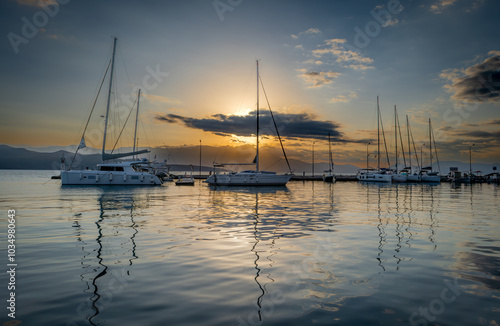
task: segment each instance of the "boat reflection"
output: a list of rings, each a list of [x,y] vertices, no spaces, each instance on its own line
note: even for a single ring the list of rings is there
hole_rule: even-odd
[[[136,239],[141,225],[136,222],[136,210],[147,206],[147,201],[132,190],[124,191],[116,191],[105,189],[98,198],[99,216],[95,223],[96,231],[84,230],[83,225],[89,225],[89,221],[84,220],[81,213],[75,213],[73,225],[76,238],[83,253],[81,261],[82,270],[80,277],[85,286],[83,293],[87,294],[87,299],[78,306],[77,311],[79,317],[87,320],[90,325],[99,325],[104,323],[97,318],[102,311],[111,303],[113,296],[122,291],[128,283],[134,279],[130,272],[134,261],[138,259]]]
[[[366,183],[366,211],[369,215],[373,209],[376,213],[375,223],[378,235],[377,255],[376,259],[381,273],[389,269],[398,271],[404,261],[411,261],[413,256],[411,249],[416,235],[427,229],[429,233],[427,237],[428,241],[432,246],[432,251],[437,250],[436,234],[435,230],[438,224],[437,217],[440,195],[435,193],[438,188],[431,184],[394,184],[390,185],[384,184]],[[420,217],[423,210],[429,213],[426,218]]]

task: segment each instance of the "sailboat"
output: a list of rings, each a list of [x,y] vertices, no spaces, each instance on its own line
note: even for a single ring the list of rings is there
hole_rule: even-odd
[[[326,182],[335,182],[336,180],[334,175],[333,174],[334,165],[333,160],[331,146],[331,140],[330,133],[328,134],[329,150],[329,169],[325,171],[324,172],[323,177],[323,181]]]
[[[392,178],[391,174],[386,170],[380,168],[380,117],[379,98],[377,95],[377,125],[378,123],[377,130],[377,156],[378,160],[377,169],[375,170],[368,168],[359,170],[357,174],[357,178],[359,181],[372,182],[391,182]]]
[[[127,162],[109,163],[98,164],[96,170],[71,170],[71,163],[69,168],[61,171],[61,185],[161,185],[162,181],[155,175],[143,167],[145,161],[125,161]],[[150,152],[147,150],[135,151],[136,139],[134,135],[134,149],[132,152],[116,154],[110,153],[105,153],[108,122],[112,92],[114,67],[117,37],[113,37],[113,46],[112,57],[110,63],[111,66],[109,78],[109,86],[106,109],[105,121],[102,150],[102,161],[112,160],[124,157],[137,155]],[[75,153],[75,157],[79,149],[86,147],[85,142],[85,132],[91,117],[93,110],[92,109],[82,136],[81,141]],[[136,121],[138,114],[139,106],[140,90],[138,96]],[[137,122],[136,124],[136,132],[137,130]],[[104,82],[105,75],[102,82]]]
[[[438,183],[442,180],[441,179],[437,171],[433,171],[432,164],[432,145],[434,141],[431,122],[431,119],[429,119],[429,151],[430,165],[426,167],[422,167],[421,170],[421,182],[427,182]],[[436,158],[437,156],[437,151],[436,153]],[[435,145],[434,148],[435,150]],[[439,165],[439,160],[438,163]]]
[[[410,127],[408,115],[406,115],[407,135],[408,148],[409,164],[408,171],[407,182],[419,182],[420,180],[420,174],[417,173],[413,171],[412,161],[411,159],[412,157],[411,144],[413,144],[413,146],[418,168],[420,169],[420,165],[416,150],[414,141],[413,140],[413,136],[411,131],[411,127]],[[410,143],[410,139],[411,137],[411,141]]]
[[[395,182],[407,182],[408,176],[407,170],[405,169],[406,167],[400,170],[399,171],[398,160],[398,138],[399,122],[396,105],[394,106],[395,116],[395,174],[392,175],[392,181]],[[402,141],[401,143],[401,147],[403,147]],[[404,150],[403,148],[403,152],[404,154]]]
[[[255,165],[255,170],[247,170],[239,172],[223,173],[216,172],[208,177],[205,182],[212,186],[285,186],[292,176],[291,174],[277,174],[276,172],[264,171],[260,170],[259,161],[259,90],[260,86],[259,81],[260,81],[259,70],[259,60],[256,61],[257,71],[257,95],[256,118],[257,121],[256,126],[256,155],[254,161],[251,163],[242,163],[238,164],[230,163],[223,163],[215,164],[216,167],[223,167],[226,165]]]

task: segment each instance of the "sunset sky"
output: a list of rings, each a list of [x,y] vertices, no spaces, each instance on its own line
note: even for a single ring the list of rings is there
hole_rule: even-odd
[[[394,105],[397,105],[403,136],[406,142],[406,114],[409,118],[417,148],[428,141],[427,121],[431,117],[441,160],[468,161],[469,145],[474,144],[475,158],[486,163],[500,162],[500,43],[498,38],[500,2],[492,0],[309,1],[287,0],[90,1],[66,0],[4,0],[0,5],[3,40],[0,45],[1,62],[0,143],[15,146],[65,146],[78,143],[111,54],[112,36],[118,37],[113,108],[118,109],[114,121],[123,124],[134,102],[138,87],[142,89],[139,144],[148,147],[195,145],[228,146],[254,143],[256,91],[255,60],[260,60],[261,77],[286,147],[299,160],[315,141],[320,158],[326,159],[327,133],[331,133],[337,162],[360,164],[365,161],[367,144],[370,152],[376,151],[376,98],[380,95],[380,106],[390,151],[394,146]],[[99,148],[106,97],[100,96],[86,137],[87,145]],[[132,114],[129,119],[124,146],[131,146],[134,118]],[[269,112],[262,111],[263,135],[271,134]],[[264,145],[279,147],[277,142],[264,137]],[[260,108],[268,107],[261,90]],[[105,95],[108,86],[105,82],[101,95]]]

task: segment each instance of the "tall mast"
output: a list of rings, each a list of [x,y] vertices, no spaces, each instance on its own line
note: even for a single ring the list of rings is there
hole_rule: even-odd
[[[135,126],[134,137],[133,152],[137,151],[136,150],[137,132],[138,116],[139,110],[139,106],[141,90],[140,88],[138,91],[137,107],[136,116]]]
[[[259,64],[258,60],[256,60],[257,78],[257,103],[256,118],[257,116],[256,123],[256,160],[255,158],[256,164],[256,171],[259,172]]]
[[[333,161],[331,147],[331,140],[330,133],[328,133],[329,150],[329,169],[331,174],[333,170]]]
[[[411,148],[410,139],[409,126],[409,122],[408,115],[406,115],[407,129],[408,146],[409,164],[410,168],[410,172],[412,172],[411,155]]]
[[[396,104],[394,108],[395,116],[394,114],[395,118],[395,161],[396,175],[398,172],[398,148],[397,131],[397,117]]]
[[[380,169],[380,119],[379,100],[379,96],[377,96],[377,158],[378,160],[377,165],[377,169]]]
[[[115,53],[116,47],[117,38],[113,36],[113,48],[111,66],[108,95],[107,102],[105,121],[104,133],[103,140],[102,155],[102,159],[104,162],[105,150],[106,140],[108,121],[110,104],[112,89],[112,82],[114,70]]]
[[[432,173],[432,146],[431,129],[431,120],[429,117],[429,151],[430,163],[430,167]]]

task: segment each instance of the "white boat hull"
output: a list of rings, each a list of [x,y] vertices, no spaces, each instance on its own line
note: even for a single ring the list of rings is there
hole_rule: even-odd
[[[285,186],[290,179],[292,175],[280,175],[268,173],[229,173],[227,174],[214,174],[209,177],[205,182],[210,185],[219,186]]]
[[[407,177],[407,182],[420,182],[420,176],[417,174],[409,174]]]
[[[439,175],[429,175],[423,174],[421,177],[421,181],[424,182],[429,182],[438,183],[442,180],[441,179]]]
[[[392,181],[395,182],[407,182],[408,178],[409,177],[405,174],[393,174],[392,177]]]
[[[131,173],[116,171],[112,172],[92,170],[71,170],[69,171],[61,171],[61,184],[64,185],[161,185],[162,183],[158,177],[150,173],[140,172]]]
[[[364,173],[362,174],[358,174],[357,177],[359,181],[370,182],[391,182],[393,177],[389,174],[373,173]]]

